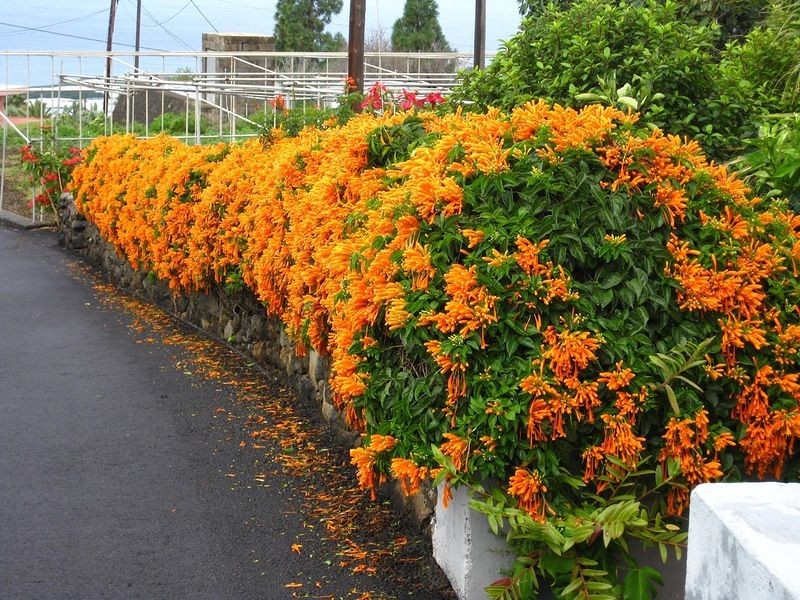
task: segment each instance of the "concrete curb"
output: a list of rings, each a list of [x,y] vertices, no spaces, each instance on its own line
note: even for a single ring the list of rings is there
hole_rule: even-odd
[[[0,210],[0,222],[16,228],[29,230],[55,226],[55,223],[39,222],[40,223],[35,222],[31,219],[6,210]]]

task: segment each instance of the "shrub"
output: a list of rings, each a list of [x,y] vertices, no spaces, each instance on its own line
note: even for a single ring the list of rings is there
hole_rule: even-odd
[[[71,178],[71,173],[81,159],[81,150],[76,147],[60,144],[56,141],[52,127],[41,127],[42,139],[39,144],[28,144],[20,148],[22,164],[34,189],[39,192],[33,198],[34,208],[38,208],[42,211],[48,210],[57,224],[59,221],[59,196],[66,188]]]
[[[733,42],[726,47],[721,56],[721,73],[720,90],[724,93],[730,89],[747,96],[755,103],[763,107],[763,112],[782,112],[795,110],[796,95],[791,77],[793,71],[800,62],[800,36],[788,37],[775,28],[757,28],[748,34],[742,42]]]
[[[673,3],[579,0],[562,10],[552,5],[537,18],[524,20],[520,32],[510,40],[486,69],[467,72],[453,97],[457,101],[473,101],[482,107],[490,105],[508,109],[535,98],[543,98],[568,106],[579,106],[582,102],[577,95],[597,91],[603,81],[615,81],[617,85],[630,84],[638,91],[643,119],[676,134],[699,138],[712,156],[727,157],[739,144],[739,139],[755,133],[751,122],[760,109],[744,91],[732,86],[721,92],[718,88],[720,75],[715,46],[719,38],[718,28],[712,24],[690,24],[681,20]],[[654,94],[660,94],[660,100],[653,101]]]
[[[679,554],[686,535],[679,530],[691,487],[701,482],[751,476],[797,479],[800,466],[793,444],[800,431],[798,282],[795,273],[800,222],[783,203],[751,198],[742,182],[704,159],[697,144],[641,127],[622,111],[594,106],[577,111],[540,102],[524,104],[510,112],[360,115],[339,126],[230,147],[188,147],[166,137],[150,140],[116,137],[96,140],[73,177],[80,208],[135,265],[168,280],[174,290],[202,290],[214,281],[244,281],[303,347],[331,354],[333,399],[352,425],[364,431],[363,445],[351,452],[361,486],[373,490],[388,478],[396,478],[410,495],[427,479],[442,485],[445,503],[451,485],[467,485],[495,531],[507,523],[519,560],[512,576],[493,585],[490,594],[531,597],[543,577],[568,598],[589,598],[595,594],[648,598],[659,574],[633,566],[629,545],[636,539]]]
[[[740,174],[753,188],[760,195],[771,197],[786,197],[795,212],[800,212],[800,113],[766,122],[760,129],[758,138],[748,141],[751,150],[745,153],[734,166],[738,169]]]
[[[196,123],[194,115],[190,115],[187,121],[187,115],[180,113],[164,113],[153,120],[149,128],[151,132],[160,132],[176,136],[194,135],[195,131]],[[200,124],[200,134],[205,134],[210,128],[206,118],[201,117]]]

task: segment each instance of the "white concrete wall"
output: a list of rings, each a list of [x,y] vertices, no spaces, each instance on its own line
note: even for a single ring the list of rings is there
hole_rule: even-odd
[[[692,492],[690,514],[685,600],[781,600],[800,599],[800,484],[787,484],[768,482],[753,483],[717,483],[700,485]]]
[[[463,486],[453,490],[453,497],[445,510],[442,503],[442,485],[438,487],[437,501],[434,516],[432,537],[434,558],[448,577],[460,600],[484,600],[488,597],[485,592],[486,587],[503,576],[502,571],[509,569],[513,564],[515,556],[507,547],[505,537],[495,536],[489,527],[486,516],[470,508],[468,504],[469,498],[467,489]]]

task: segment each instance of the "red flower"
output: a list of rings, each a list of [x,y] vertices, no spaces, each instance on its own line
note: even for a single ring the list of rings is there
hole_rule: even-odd
[[[409,110],[413,108],[421,108],[424,106],[425,100],[417,97],[416,93],[403,90],[403,100],[400,107],[404,110]]]
[[[286,106],[285,98],[281,94],[277,94],[270,102],[270,104],[274,109],[279,110],[285,110]]]
[[[427,94],[423,102],[430,104],[431,108],[435,107],[437,105],[445,103],[445,99],[440,92],[432,92]]]
[[[375,82],[359,106],[360,110],[368,107],[378,111],[383,108],[384,101],[383,100],[384,95],[388,93],[387,88],[379,82]]]

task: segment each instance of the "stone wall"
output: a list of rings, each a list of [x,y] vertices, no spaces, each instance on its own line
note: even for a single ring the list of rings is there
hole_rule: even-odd
[[[154,121],[164,114],[186,115],[188,110],[188,118],[190,122],[190,131],[193,131],[195,114],[195,102],[193,98],[165,90],[136,90],[129,93],[120,94],[113,110],[112,119],[115,125],[124,126],[127,122],[146,123],[151,126]]]

